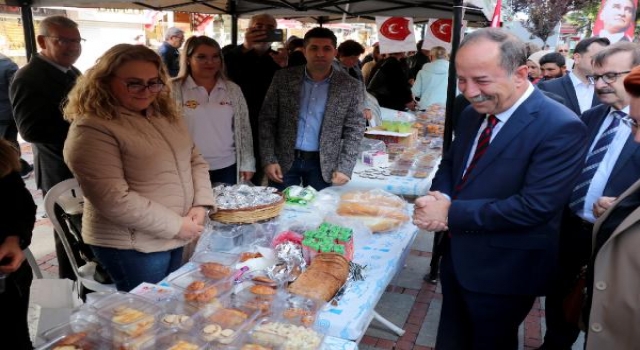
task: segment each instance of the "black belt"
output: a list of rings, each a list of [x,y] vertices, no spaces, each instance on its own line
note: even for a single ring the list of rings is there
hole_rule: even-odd
[[[294,150],[294,157],[298,159],[307,160],[316,160],[320,158],[319,153],[318,151],[307,151],[297,150],[298,149]]]

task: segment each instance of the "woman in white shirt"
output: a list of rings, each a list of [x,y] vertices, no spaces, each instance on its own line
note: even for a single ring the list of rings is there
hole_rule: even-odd
[[[210,166],[209,174],[212,183],[234,184],[250,180],[255,172],[255,164],[251,130],[246,102],[239,86],[227,79],[224,73],[224,61],[220,46],[214,39],[204,36],[193,36],[186,41],[180,60],[180,73],[172,80],[174,96],[196,145]]]

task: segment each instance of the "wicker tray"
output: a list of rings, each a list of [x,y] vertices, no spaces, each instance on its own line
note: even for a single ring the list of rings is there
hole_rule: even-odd
[[[281,212],[284,206],[285,202],[284,198],[281,193],[278,193],[281,197],[279,201],[271,204],[248,208],[242,209],[219,209],[214,213],[210,215],[210,219],[220,222],[230,224],[235,224],[254,223],[271,219],[278,216]]]

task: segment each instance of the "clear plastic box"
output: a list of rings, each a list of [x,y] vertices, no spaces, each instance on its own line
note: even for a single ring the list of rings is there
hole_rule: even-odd
[[[152,332],[157,325],[158,316],[162,313],[162,308],[141,297],[130,294],[115,294],[110,296],[106,297],[94,304],[98,314],[102,320],[111,326],[112,336],[113,340],[117,342],[125,341],[126,339],[138,337]]]
[[[156,336],[145,340],[137,345],[134,349],[131,344],[124,343],[124,346],[130,348],[126,350],[198,350],[203,350],[208,348],[208,344],[192,334],[175,329],[167,330],[157,334]]]
[[[160,325],[166,328],[172,328],[188,331],[192,329],[194,325],[193,315],[199,310],[192,305],[181,299],[175,298],[166,301],[163,305],[164,310],[160,316],[159,321]]]
[[[181,291],[185,300],[198,308],[211,304],[215,305],[219,304],[217,298],[231,291],[233,284],[233,280],[229,278],[216,281],[207,278],[201,273],[199,269],[195,269],[184,273],[168,281],[174,287]]]
[[[239,254],[235,253],[222,252],[216,251],[205,250],[195,253],[190,260],[191,261],[197,263],[217,263],[221,264],[225,266],[234,266],[238,262],[239,258]]]
[[[323,308],[326,303],[321,300],[313,299],[287,293],[282,302],[279,306],[276,315],[290,323],[307,327],[314,327],[318,312]]]
[[[293,324],[281,318],[274,317],[260,319],[249,334],[248,341],[265,347],[274,348],[285,350],[315,350],[320,348],[324,339],[324,335],[311,328]]]
[[[42,337],[46,342],[36,349],[43,350],[55,349],[64,346],[73,346],[78,349],[91,349],[96,350],[109,349],[110,347],[99,335],[100,324],[76,319],[43,332]]]
[[[279,305],[282,293],[277,290],[276,287],[268,283],[249,281],[241,283],[243,288],[235,292],[233,296],[234,301],[246,308],[258,311],[261,316],[266,316],[271,314],[272,310]]]
[[[223,306],[219,308],[207,307],[201,310],[195,317],[196,327],[192,333],[197,335],[202,341],[223,344],[230,344],[246,331],[258,315],[257,311],[245,307],[230,297],[223,298],[222,303]]]

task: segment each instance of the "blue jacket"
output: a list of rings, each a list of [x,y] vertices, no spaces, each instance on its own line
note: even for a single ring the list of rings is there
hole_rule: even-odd
[[[480,293],[511,295],[543,295],[548,288],[557,262],[560,221],[562,210],[568,199],[583,165],[586,147],[586,127],[575,114],[562,105],[546,97],[538,89],[534,91],[503,126],[466,180],[465,185],[453,200],[448,213],[448,224],[451,236],[451,255],[456,275],[463,288]],[[462,177],[472,145],[484,117],[471,108],[466,108],[460,118],[466,121],[458,123],[455,139],[449,151],[444,156],[430,188],[450,195]]]

